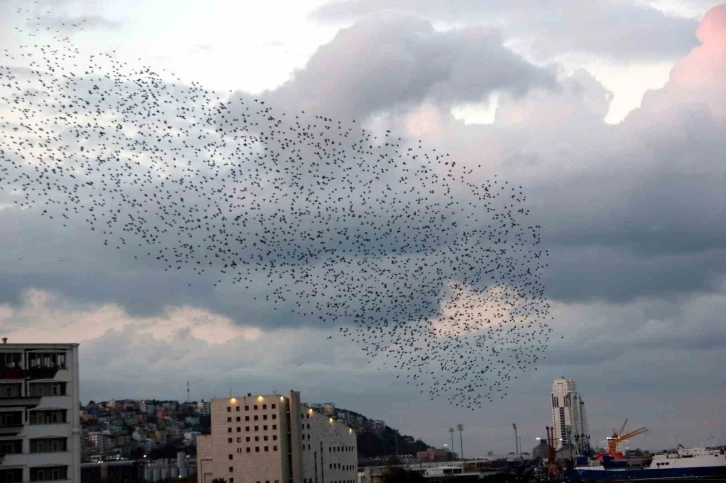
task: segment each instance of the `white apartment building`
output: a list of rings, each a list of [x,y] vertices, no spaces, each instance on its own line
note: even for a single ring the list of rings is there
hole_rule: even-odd
[[[197,437],[197,483],[211,483],[214,478],[223,478],[229,483],[357,483],[357,450],[356,435],[350,427],[300,403],[300,392],[291,391],[289,396],[275,395],[263,395],[217,399],[211,400],[211,435]]]
[[[52,481],[65,482],[80,482],[81,455],[78,368],[78,344],[9,344],[4,338],[0,348],[0,482]]]
[[[551,396],[553,425],[554,429],[555,447],[558,451],[567,443],[573,446],[578,454],[583,454],[590,448],[590,438],[585,411],[584,401],[576,391],[576,386],[573,380],[562,378],[554,381]]]

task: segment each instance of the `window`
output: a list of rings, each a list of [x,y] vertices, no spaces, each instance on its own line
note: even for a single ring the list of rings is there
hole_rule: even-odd
[[[66,382],[53,382],[51,383],[31,383],[29,386],[29,395],[34,397],[55,396],[66,396]]]
[[[265,413],[263,416],[263,420],[267,420],[267,416]]]
[[[277,446],[273,446],[273,451],[277,451],[278,450]]]
[[[30,467],[30,481],[42,481],[63,480],[67,479],[67,466],[58,466],[56,467]]]
[[[273,435],[272,437],[273,441],[276,441],[277,439],[277,435]]]
[[[268,427],[267,425],[264,425],[263,428],[265,431],[269,428]]]
[[[251,452],[251,448],[249,447],[247,447],[246,450],[247,453],[250,453]]]
[[[271,408],[273,409],[276,409],[276,404],[271,404]]]
[[[245,406],[245,411],[248,411],[249,410],[249,406]]]
[[[245,431],[249,432],[250,431],[250,427],[248,426],[246,426],[245,429]]]
[[[262,407],[263,410],[266,410],[267,409],[267,405],[265,404],[263,404]]]
[[[21,389],[22,385],[18,383],[19,384],[0,384],[0,398],[17,398],[21,397]]]
[[[236,412],[239,412],[240,410],[240,406],[236,406]]]
[[[255,452],[259,452],[260,450],[260,448],[259,447],[255,447]]]
[[[231,422],[232,420],[231,416],[230,418],[229,416],[227,419],[227,422]]]
[[[0,427],[17,426],[23,426],[23,411],[13,411],[11,412],[0,412]]]
[[[250,419],[250,417],[249,416],[245,416],[245,421],[249,421]]]
[[[22,453],[22,440],[13,440],[9,441],[0,441],[0,454],[18,454]]]
[[[30,439],[30,453],[63,452],[67,450],[67,438],[43,438],[41,439]]]
[[[232,428],[230,427],[228,427],[228,433],[231,433],[232,432]]]
[[[233,438],[228,438],[228,443],[232,443],[233,442]]]
[[[234,483],[234,478],[232,477],[229,478],[229,483]]]
[[[264,449],[265,452],[268,452],[269,451],[269,447],[267,446],[265,446]]]
[[[234,470],[233,467],[229,467],[229,471],[231,474]]]
[[[271,420],[276,420],[276,416],[277,416],[276,414],[272,414],[271,418],[273,419]]]
[[[228,459],[231,460],[233,459],[233,455],[231,454],[230,453]]]
[[[257,431],[259,430],[259,426],[254,426],[254,430]]]
[[[275,430],[277,429],[277,425],[272,425],[272,429]]]
[[[254,410],[257,410],[258,408],[257,404],[256,406],[255,404],[253,407]]]
[[[241,427],[237,427],[237,431],[238,433],[241,432]]]
[[[231,407],[227,407],[227,412],[231,412]]]
[[[237,437],[237,441],[238,443],[241,442],[241,437]]]
[[[238,417],[236,417],[236,421],[239,422],[241,421],[241,419],[238,415]]]
[[[249,435],[247,438],[246,436],[246,442],[250,442],[251,437],[250,439]]]
[[[259,436],[255,436],[255,441],[258,442],[259,440]]]
[[[66,423],[66,410],[40,410],[36,411],[30,411],[30,424],[51,424]]]
[[[23,481],[23,468],[17,469],[0,469],[0,481],[10,483],[19,483]]]
[[[255,414],[254,419],[256,422],[259,418],[259,416],[257,415],[256,416]]]

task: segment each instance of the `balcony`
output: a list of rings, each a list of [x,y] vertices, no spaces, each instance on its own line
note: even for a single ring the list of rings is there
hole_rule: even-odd
[[[0,408],[5,407],[17,407],[21,406],[25,408],[33,408],[37,406],[41,401],[41,397],[37,396],[19,396],[17,397],[4,397],[0,398]]]

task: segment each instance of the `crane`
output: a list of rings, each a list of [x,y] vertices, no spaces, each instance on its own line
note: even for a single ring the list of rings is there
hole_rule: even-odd
[[[607,438],[608,452],[606,453],[616,459],[623,459],[623,453],[616,450],[618,444],[631,438],[647,432],[647,428],[643,427],[627,433],[624,432],[629,419],[626,418],[619,432],[613,431],[613,435]],[[598,454],[598,459],[602,458],[603,453]]]

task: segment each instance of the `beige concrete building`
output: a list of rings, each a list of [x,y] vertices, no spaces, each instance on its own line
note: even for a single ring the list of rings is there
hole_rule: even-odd
[[[229,483],[357,483],[357,455],[356,434],[346,425],[300,403],[300,393],[292,390],[288,396],[276,395],[263,395],[217,399],[211,400],[211,435],[197,437],[197,483],[211,483],[214,478],[223,478]]]

